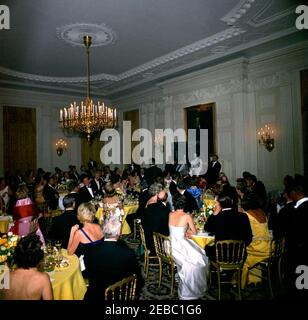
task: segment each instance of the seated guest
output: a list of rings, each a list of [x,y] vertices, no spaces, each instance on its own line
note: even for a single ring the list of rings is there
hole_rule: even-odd
[[[155,164],[155,158],[152,158],[152,163],[150,167],[145,171],[145,178],[148,184],[149,185],[153,184],[156,177],[161,176],[159,177],[163,177],[163,173],[161,169]]]
[[[162,190],[157,195],[157,202],[149,205],[147,207],[145,210],[141,220],[142,226],[144,230],[147,249],[151,252],[151,255],[155,255],[155,249],[153,237],[153,232],[158,232],[164,235],[168,236],[169,234],[168,222],[170,210],[166,206],[167,197],[167,193]]]
[[[251,190],[258,198],[260,203],[260,207],[264,209],[266,209],[267,205],[267,193],[264,184],[259,180],[257,180],[256,176],[252,175],[251,174],[248,178],[248,184]]]
[[[32,201],[29,196],[28,191],[26,185],[20,185],[17,189],[15,194],[17,201],[12,211],[13,218],[14,222],[14,226],[11,230],[13,233],[22,236],[26,236],[30,232],[31,224],[32,219],[38,217],[38,211],[36,205]]]
[[[53,218],[52,222],[52,226],[49,234],[49,238],[55,240],[61,240],[63,248],[67,249],[68,244],[70,235],[71,228],[75,225],[81,226],[77,217],[77,213],[75,207],[75,197],[71,194],[67,194],[63,199],[63,205],[65,209],[64,213],[61,215]]]
[[[107,182],[104,187],[104,198],[103,200],[104,206],[109,207],[116,207],[120,205],[121,203],[121,202],[112,183],[111,182]]]
[[[188,192],[192,195],[196,202],[198,206],[198,208],[199,210],[202,206],[203,205],[202,200],[202,191],[201,189],[197,187],[198,182],[198,178],[196,177],[194,177],[190,179],[190,186],[187,190],[187,192]]]
[[[85,258],[85,263],[87,267],[89,282],[89,286],[84,299],[87,300],[93,300],[102,301],[105,297],[104,291],[108,286],[117,282],[130,275],[137,274],[138,278],[137,283],[140,287],[141,278],[140,273],[140,266],[139,266],[134,252],[125,245],[118,241],[121,230],[121,222],[113,215],[110,219],[106,219],[104,224],[103,231],[105,238],[103,243],[97,246],[90,248],[89,249]]]
[[[4,204],[5,210],[7,210],[9,206],[10,197],[14,194],[13,193],[10,188],[8,184],[6,182],[5,178],[0,178],[0,198],[2,198]]]
[[[78,208],[81,203],[81,201],[79,191],[79,185],[77,181],[73,180],[68,184],[68,188],[70,196],[74,197],[75,201],[75,210],[77,211]]]
[[[194,213],[192,212],[199,209],[199,208],[197,203],[194,197],[186,190],[187,188],[185,183],[183,182],[185,181],[180,181],[177,186],[177,189],[179,193],[185,197],[186,202],[184,210],[184,212],[189,213]]]
[[[145,206],[146,209],[149,205],[157,202],[157,196],[159,192],[163,189],[162,185],[158,183],[154,183],[150,186],[149,191],[149,195],[150,197],[147,202]]]
[[[96,211],[94,206],[90,203],[82,203],[79,207],[77,213],[77,218],[83,226],[82,228],[79,228],[79,224],[75,224],[71,229],[70,235],[67,248],[68,255],[73,255],[78,248],[78,255],[84,254],[86,248],[90,246],[96,245],[101,242],[103,237],[103,233],[101,228],[99,224],[93,223],[95,217]]]
[[[230,184],[228,177],[224,174],[223,173],[220,177],[220,179],[222,186],[222,191],[226,194],[228,194],[231,198],[233,202],[234,207],[237,208],[238,206],[238,194],[236,188]]]
[[[82,178],[83,187],[81,187],[79,191],[80,199],[81,203],[85,203],[89,202],[94,199],[94,195],[93,191],[91,187],[91,180],[88,175],[83,175]]]
[[[172,196],[176,193],[178,192],[177,189],[177,183],[179,182],[180,178],[180,174],[178,172],[174,172],[172,175],[172,180],[169,184],[169,190]]]
[[[53,300],[53,293],[50,279],[47,273],[39,272],[37,268],[44,256],[44,252],[41,248],[42,244],[38,236],[34,234],[21,238],[18,242],[14,252],[14,258],[17,268],[13,271],[10,272],[10,288],[7,290],[3,290],[5,300]]]
[[[147,203],[150,197],[149,192],[149,190],[146,182],[144,179],[144,181],[141,185],[141,193],[139,194],[138,203],[138,208],[136,212],[136,213],[131,214],[127,215],[126,220],[126,221],[129,225],[132,231],[135,223],[133,221],[136,219],[142,219],[143,214]]]
[[[91,182],[91,186],[94,196],[99,196],[103,195],[103,188],[104,182],[102,178],[101,177],[102,174],[101,171],[97,170],[95,173],[94,178]]]
[[[48,206],[51,210],[55,210],[58,208],[59,194],[57,190],[55,188],[56,185],[55,180],[53,176],[49,176],[47,180],[47,184],[44,186],[43,190],[43,194],[46,202]]]
[[[45,185],[47,181],[45,180],[43,175],[40,175],[35,178],[34,196],[35,202],[38,208],[42,210],[42,211],[45,210],[45,204],[46,204],[43,192],[44,188]]]
[[[188,239],[191,235],[196,234],[196,230],[192,216],[184,212],[186,198],[179,194],[174,194],[173,201],[175,211],[170,213],[169,218],[169,224],[170,236],[172,247],[172,254],[176,264],[178,274],[180,279],[178,289],[178,295],[180,300],[191,300],[203,297],[207,289],[207,282],[208,260],[203,249],[201,249],[193,240]]]
[[[215,207],[214,213],[208,218],[204,228],[206,231],[211,232],[215,234],[215,241],[228,240],[240,240],[244,241],[247,247],[251,243],[252,239],[252,232],[249,220],[246,214],[237,211],[233,206],[232,199],[228,196],[223,193],[218,196]],[[206,251],[207,255],[211,260],[215,261],[216,257],[215,250],[215,246],[207,246]]]
[[[242,275],[242,288],[245,288],[246,284],[261,282],[261,272],[259,276],[251,274],[249,271],[254,266],[259,263],[269,258],[271,250],[271,240],[269,232],[267,220],[265,212],[260,208],[259,202],[257,197],[253,192],[249,192],[244,195],[241,206],[247,216],[249,220],[252,232],[253,238],[252,242],[247,246],[247,257],[243,266]],[[253,273],[255,274],[260,270],[253,270]]]

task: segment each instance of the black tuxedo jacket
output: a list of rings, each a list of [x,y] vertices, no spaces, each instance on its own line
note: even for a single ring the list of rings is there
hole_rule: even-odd
[[[163,177],[163,173],[161,169],[155,165],[153,166],[152,166],[145,171],[145,178],[149,186],[154,183],[155,178],[159,176]]]
[[[46,184],[43,189],[43,192],[44,198],[47,204],[50,209],[54,210],[58,208],[58,201],[59,195],[58,191],[47,184]]]
[[[83,203],[91,201],[93,198],[91,194],[88,190],[89,189],[85,186],[82,186],[84,187],[80,188],[79,192],[80,198],[80,202]]]
[[[212,160],[209,164],[207,171],[205,175],[205,177],[209,184],[214,184],[219,178],[219,174],[221,169],[221,165],[217,160],[214,166],[213,167],[213,162]]]
[[[103,301],[105,296],[104,295],[105,290],[108,286],[133,274],[137,274],[138,279],[136,284],[139,288],[142,284],[142,279],[140,269],[134,252],[123,243],[119,241],[116,242],[112,241],[103,241],[100,245],[88,246],[85,254],[84,261],[86,266],[87,274],[89,281],[89,286],[84,299],[87,300],[94,300]]]
[[[102,195],[103,194],[103,190],[104,182],[100,177],[99,182],[99,188],[94,178],[93,180],[92,180],[90,185],[92,189],[94,196],[98,195]]]
[[[80,179],[80,175],[76,172],[74,173],[70,173],[69,178],[69,179],[74,180],[78,182]]]
[[[228,240],[240,240],[244,241],[247,247],[251,243],[252,239],[252,232],[249,220],[246,214],[233,209],[228,210],[222,211],[216,215],[210,215],[205,225],[205,230],[209,232],[213,232],[215,235],[215,241]],[[207,247],[206,251],[210,259],[215,260],[215,246],[211,247]]]
[[[153,237],[153,232],[158,232],[164,235],[169,236],[169,228],[168,224],[169,218],[169,214],[170,210],[161,202],[157,202],[149,205],[145,210],[143,215],[141,219],[141,223],[144,230],[147,249],[151,251],[151,255],[155,255],[155,249]]]
[[[52,226],[49,234],[48,237],[49,238],[53,240],[61,240],[62,242],[62,248],[68,249],[67,248],[70,235],[71,227],[77,224],[81,227],[83,227],[82,226],[77,218],[77,212],[74,210],[67,210],[61,215],[53,218],[52,222]]]

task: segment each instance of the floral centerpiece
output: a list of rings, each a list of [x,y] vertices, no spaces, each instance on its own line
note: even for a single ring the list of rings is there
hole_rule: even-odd
[[[204,228],[204,226],[209,216],[214,213],[215,207],[215,203],[210,203],[206,205],[203,205],[201,209],[199,211],[195,211],[194,216],[194,222],[198,231],[198,232],[202,232]]]
[[[69,189],[69,185],[70,181],[65,181],[63,182],[62,182],[58,184],[56,189],[57,189],[59,193],[64,193],[68,191]]]
[[[0,264],[7,263],[11,263],[13,259],[13,254],[19,238],[16,234],[15,236],[12,232],[10,232],[6,235],[3,235],[0,239]]]

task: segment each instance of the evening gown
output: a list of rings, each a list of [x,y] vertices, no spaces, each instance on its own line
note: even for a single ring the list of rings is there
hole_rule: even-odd
[[[194,300],[203,297],[207,289],[207,285],[208,265],[209,267],[208,259],[203,249],[202,249],[192,240],[185,238],[186,227],[169,226],[171,243],[172,245],[172,255],[175,261],[179,278],[178,293],[179,299],[184,300]]]

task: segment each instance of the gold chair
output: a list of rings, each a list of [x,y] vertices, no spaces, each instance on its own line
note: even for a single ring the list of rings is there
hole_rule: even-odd
[[[144,248],[144,270],[146,278],[148,277],[149,266],[159,266],[159,262],[155,263],[152,263],[149,261],[154,260],[158,260],[158,257],[156,256],[150,256],[146,245],[145,236],[143,227],[139,223],[139,229],[141,240],[141,242]]]
[[[105,300],[110,300],[115,300],[115,298],[119,300],[133,300],[136,298],[135,297],[137,278],[136,274],[132,274],[134,275],[125,278],[108,287],[105,291]],[[109,298],[111,294],[111,299],[109,299]]]
[[[133,224],[134,227],[133,232],[133,239],[136,240],[137,236],[137,231],[139,227],[140,229],[141,224],[141,220],[139,219],[134,219],[133,222],[134,226]]]
[[[283,276],[283,271],[282,269],[284,260],[285,248],[285,240],[284,236],[279,238],[274,238],[271,242],[271,246],[270,255],[267,259],[260,262],[255,265],[250,269],[249,268],[249,273],[262,279],[263,280],[268,281],[269,290],[271,298],[274,298],[273,288],[272,281],[272,271],[276,270],[280,286],[282,286]],[[253,272],[257,270],[260,272]]]
[[[156,254],[158,258],[160,271],[159,269],[159,288],[161,287],[163,264],[165,264],[169,265],[170,269],[171,283],[171,290],[170,294],[172,295],[174,286],[174,270],[176,265],[175,264],[172,254],[172,246],[170,238],[159,233],[155,232],[153,234]]]
[[[245,249],[245,244],[243,241],[233,240],[224,240],[222,241],[217,241],[215,246],[216,252],[216,261],[210,261],[210,266],[211,270],[210,275],[211,277],[211,272],[216,272],[218,281],[218,297],[221,301],[221,284],[233,284],[234,279],[226,281],[220,281],[224,271],[233,271],[236,276],[236,280],[238,289],[238,296],[241,300],[241,277],[242,269],[244,261]]]

